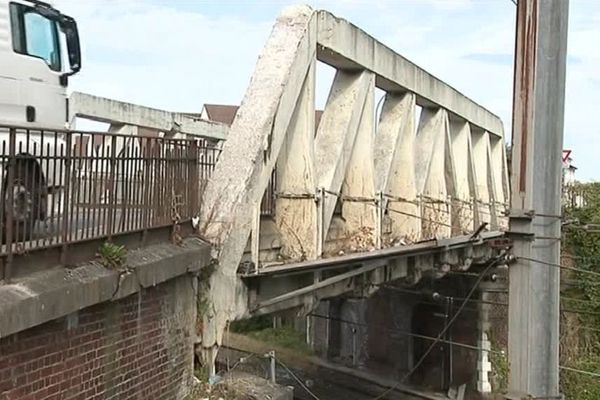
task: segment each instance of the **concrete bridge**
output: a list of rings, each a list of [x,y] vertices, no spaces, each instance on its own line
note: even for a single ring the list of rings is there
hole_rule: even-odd
[[[503,124],[498,117],[350,23],[329,13],[303,6],[288,8],[280,15],[258,60],[248,89],[230,127],[192,115],[158,110],[78,93],[71,96],[71,115],[111,123],[110,134],[57,133],[74,152],[57,156],[42,153],[43,158],[74,169],[54,222],[59,234],[34,237],[17,232],[3,238],[2,255],[4,285],[0,286],[4,343],[0,344],[9,358],[19,347],[18,332],[43,332],[51,321],[66,321],[55,332],[78,330],[80,315],[83,337],[88,321],[105,312],[103,334],[110,337],[109,351],[115,353],[136,322],[127,319],[127,329],[114,326],[116,308],[129,315],[137,297],[137,334],[145,329],[140,316],[151,312],[153,325],[165,322],[174,328],[152,337],[154,345],[167,343],[165,353],[186,361],[172,371],[166,361],[155,365],[177,376],[190,369],[196,303],[189,297],[200,296],[201,344],[206,361],[212,366],[229,322],[254,316],[292,312],[301,317],[320,312],[338,318],[331,305],[341,297],[362,299],[336,308],[367,307],[359,301],[381,295],[381,288],[398,281],[415,286],[425,277],[435,280],[487,265],[506,249],[504,234],[509,193]],[[108,270],[96,261],[83,265],[105,240],[145,250],[133,251],[127,268]],[[317,125],[315,104],[318,61],[337,70]],[[488,372],[485,326],[473,334],[483,349],[478,356],[480,372]],[[309,340],[316,343],[318,321],[310,318]],[[102,377],[112,388],[119,371]],[[172,386],[172,398],[181,398],[184,391]],[[376,87],[386,93],[377,107]],[[15,162],[13,153],[4,156],[8,164]],[[92,307],[106,308],[87,315]],[[46,270],[57,265],[71,268]]]
[[[228,321],[300,306],[308,313],[320,300],[352,291],[373,292],[376,284],[412,275],[416,283],[424,270],[443,272],[468,269],[473,262],[485,262],[498,253],[487,242],[498,237],[507,223],[504,213],[509,195],[503,126],[500,118],[382,44],[352,24],[325,11],[315,11],[307,7],[292,7],[282,12],[258,60],[250,85],[232,124],[218,162],[204,193],[200,215],[200,235],[212,244],[217,264],[206,289],[211,306],[204,316],[202,346],[213,359]],[[315,77],[317,60],[337,69],[319,124],[315,129]],[[260,204],[275,171],[274,214],[261,219]],[[375,87],[386,91],[380,115],[375,108]]]

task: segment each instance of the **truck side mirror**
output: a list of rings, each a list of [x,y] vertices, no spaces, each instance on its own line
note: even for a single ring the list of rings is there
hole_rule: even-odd
[[[79,34],[76,22],[73,18],[62,14],[59,23],[61,29],[66,35],[68,57],[71,70],[72,71],[66,74],[68,76],[72,75],[80,71],[81,67],[81,54]]]
[[[37,3],[34,8],[37,12],[45,17],[57,22],[61,30],[66,35],[67,49],[68,57],[71,71],[62,75],[67,77],[80,71],[81,67],[81,53],[79,35],[76,22],[72,17],[62,14],[53,8],[43,3]]]

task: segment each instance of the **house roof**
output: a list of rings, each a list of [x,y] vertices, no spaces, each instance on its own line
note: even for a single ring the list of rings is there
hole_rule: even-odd
[[[205,104],[204,107],[209,120],[222,123],[231,126],[236,114],[239,107],[237,106],[229,105],[209,104]]]
[[[205,104],[204,109],[210,121],[219,122],[231,126],[232,123],[239,108],[239,106],[229,105],[209,104]],[[318,110],[315,113],[315,130],[319,125],[320,121],[324,111]]]

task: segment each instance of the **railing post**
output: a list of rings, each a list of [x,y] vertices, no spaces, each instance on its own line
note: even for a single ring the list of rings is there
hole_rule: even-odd
[[[187,165],[188,171],[188,184],[187,188],[188,190],[188,213],[187,217],[192,217],[199,208],[200,205],[198,199],[200,182],[199,173],[198,142],[194,140],[188,143],[187,154],[188,161]]]
[[[116,201],[116,167],[116,148],[117,136],[113,135],[111,138],[111,154],[109,178],[109,198],[107,206],[108,208],[108,240],[111,240],[113,233],[114,228],[114,224]]]
[[[156,180],[154,164],[153,162],[154,158],[154,147],[156,144],[154,140],[150,138],[144,138],[143,157],[145,158],[143,162],[144,175],[143,198],[142,202],[143,206],[142,229],[142,246],[146,243],[148,228],[152,219],[152,212],[151,201],[154,193],[153,186]]]
[[[61,249],[62,249],[60,258],[63,265],[67,263],[68,258],[67,256],[68,246],[69,228],[70,224],[69,217],[69,204],[72,200],[70,191],[71,189],[71,181],[70,177],[72,158],[71,150],[72,138],[71,133],[65,133],[66,148],[64,153],[65,155],[65,167],[63,175],[59,178],[64,181],[65,188],[63,197],[62,212],[62,245]]]
[[[377,219],[376,224],[376,248],[381,250],[382,246],[383,227],[384,207],[384,200],[382,191],[378,191],[376,194]]]
[[[316,252],[317,258],[321,258],[323,253],[323,249],[325,238],[324,225],[325,203],[325,189],[321,186],[317,191],[315,199],[317,210],[316,216],[317,220],[316,227]]]
[[[4,190],[4,196],[2,200],[6,205],[6,220],[5,224],[6,234],[6,242],[7,256],[6,263],[4,267],[4,278],[6,282],[10,282],[12,275],[13,249],[14,207],[13,198],[12,196],[14,180],[14,176],[16,165],[16,131],[14,128],[10,128],[9,133],[9,154],[7,180],[7,184]],[[10,200],[6,200],[10,195]]]
[[[270,379],[273,384],[276,384],[276,360],[275,351],[274,350],[270,351],[265,355],[270,359]]]

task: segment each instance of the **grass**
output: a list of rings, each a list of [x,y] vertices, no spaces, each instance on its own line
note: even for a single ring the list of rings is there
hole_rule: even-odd
[[[246,332],[245,334],[250,337],[265,343],[269,343],[281,347],[293,350],[303,354],[312,354],[312,352],[306,343],[304,334],[295,330],[291,327],[285,326],[277,329],[271,328],[266,328],[261,330]]]
[[[111,269],[119,269],[125,266],[126,261],[127,257],[127,251],[124,246],[120,246],[109,242],[104,242],[100,247],[97,252],[97,256],[100,260],[101,264],[106,268]]]

